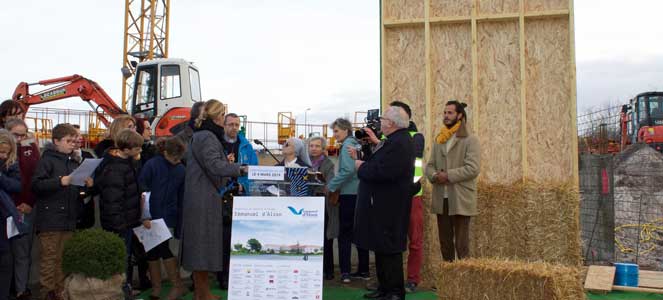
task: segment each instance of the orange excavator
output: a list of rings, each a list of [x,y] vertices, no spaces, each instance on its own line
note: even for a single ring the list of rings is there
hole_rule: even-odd
[[[137,64],[133,93],[131,97],[131,114],[147,119],[150,123],[157,137],[173,135],[183,128],[190,117],[190,111],[193,103],[201,100],[199,77],[198,69],[191,63],[181,59],[157,59]],[[12,98],[27,112],[30,106],[74,97],[78,97],[90,105],[100,121],[108,128],[111,119],[119,115],[128,113],[120,108],[98,83],[79,75],[74,75],[65,77],[39,81],[34,83],[21,82],[16,88]],[[29,88],[36,85],[52,86],[36,93],[31,93]]]
[[[79,97],[84,101],[89,104],[101,122],[107,127],[111,124],[107,116],[114,117],[128,112],[123,111],[97,83],[79,75],[70,76],[40,81],[35,83],[20,82],[15,90],[12,99],[18,103],[26,113],[30,106],[59,100],[72,97]],[[34,94],[30,94],[29,87],[35,85],[49,86],[56,84],[58,86],[51,87]]]
[[[621,138],[621,149],[625,149],[628,145],[640,142],[646,143],[658,151],[663,153],[663,92],[645,92],[638,95],[629,101],[629,104],[623,105],[620,116]]]

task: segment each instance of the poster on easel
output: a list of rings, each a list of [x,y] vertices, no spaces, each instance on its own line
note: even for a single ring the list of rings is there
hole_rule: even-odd
[[[322,300],[323,281],[324,197],[235,197],[233,204],[233,216],[231,238],[228,300],[263,300],[267,299],[284,300]]]

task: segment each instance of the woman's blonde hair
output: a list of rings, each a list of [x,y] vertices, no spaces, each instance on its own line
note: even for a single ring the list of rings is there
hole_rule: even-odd
[[[195,127],[200,128],[204,120],[213,120],[220,116],[225,114],[225,105],[220,101],[215,99],[211,99],[206,101],[198,117],[195,121]]]
[[[17,148],[16,142],[13,135],[7,130],[5,129],[0,129],[0,145],[5,144],[9,145],[10,149],[10,151],[7,159],[2,167],[6,169],[17,161]]]
[[[128,115],[122,115],[115,118],[114,119],[109,127],[109,135],[108,137],[112,140],[116,140],[117,136],[122,130],[127,128],[126,125],[128,122],[132,122],[136,127],[136,122],[134,118],[132,116]]]

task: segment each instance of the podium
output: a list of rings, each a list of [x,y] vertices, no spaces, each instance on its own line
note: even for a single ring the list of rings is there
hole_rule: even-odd
[[[324,227],[325,205],[324,197],[313,197],[320,194],[324,186],[318,174],[309,172],[306,168],[278,168],[268,167],[248,173],[257,177],[250,177],[249,196],[234,198],[230,254],[228,300],[298,299],[303,300],[322,300],[324,241]]]

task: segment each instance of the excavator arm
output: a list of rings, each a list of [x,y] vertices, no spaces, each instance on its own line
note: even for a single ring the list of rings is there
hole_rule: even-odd
[[[97,83],[79,75],[74,75],[70,76],[45,80],[34,83],[20,82],[11,98],[18,102],[25,112],[28,110],[29,106],[51,102],[72,97],[79,97],[90,105],[97,115],[100,121],[107,127],[111,124],[106,116],[115,117],[122,114],[127,114],[127,112],[123,111]],[[57,85],[33,94],[30,93],[29,86],[40,85],[44,86]]]

